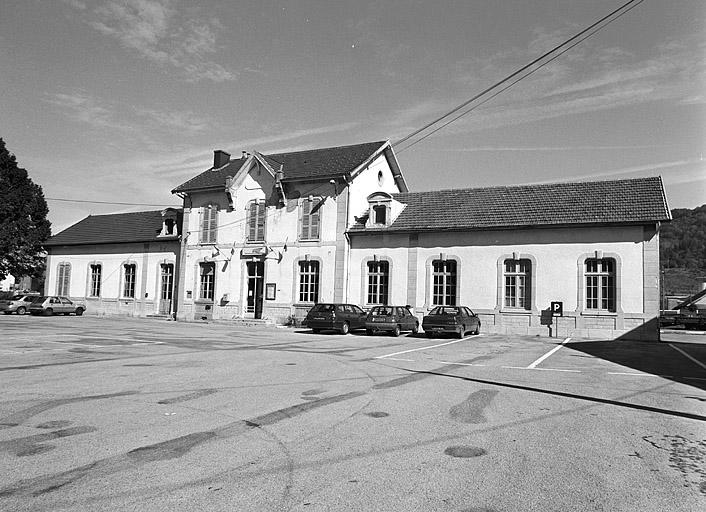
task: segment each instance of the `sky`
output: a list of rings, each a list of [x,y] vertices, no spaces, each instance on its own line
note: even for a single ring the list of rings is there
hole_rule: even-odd
[[[156,209],[181,202],[170,190],[211,166],[215,148],[239,156],[241,151],[282,152],[401,138],[470,98],[620,6],[625,0],[348,0],[290,1],[268,0],[0,0],[0,136],[47,197],[54,234],[90,214]],[[397,157],[411,191],[651,176],[662,175],[670,208],[693,208],[706,202],[706,5],[703,0],[648,0],[568,52],[467,115],[410,148],[396,147]],[[132,203],[127,205],[72,202],[62,200]]]

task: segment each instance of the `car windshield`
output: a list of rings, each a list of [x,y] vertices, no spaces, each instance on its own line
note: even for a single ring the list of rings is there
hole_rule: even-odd
[[[15,295],[11,297],[10,300],[15,301],[21,300],[24,296],[22,295]]]
[[[372,316],[389,316],[393,315],[393,308],[391,307],[374,307],[371,312]]]
[[[455,307],[442,307],[438,306],[431,310],[430,315],[446,315],[453,316],[459,314],[459,309]]]
[[[40,303],[44,302],[47,298],[46,296],[41,296],[34,298],[32,302],[35,303]]]

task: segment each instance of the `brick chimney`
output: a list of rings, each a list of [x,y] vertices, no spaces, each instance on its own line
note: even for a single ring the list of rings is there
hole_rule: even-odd
[[[214,162],[213,167],[214,169],[219,168],[225,165],[229,162],[231,154],[221,150],[214,150]]]

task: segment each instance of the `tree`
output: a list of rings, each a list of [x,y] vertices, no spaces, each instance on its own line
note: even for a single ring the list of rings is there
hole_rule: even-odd
[[[43,244],[51,234],[51,223],[47,220],[48,208],[41,188],[30,179],[26,170],[18,166],[14,155],[9,153],[2,138],[0,138],[0,281],[10,275],[18,279],[22,277],[41,277],[44,271],[45,262]]]

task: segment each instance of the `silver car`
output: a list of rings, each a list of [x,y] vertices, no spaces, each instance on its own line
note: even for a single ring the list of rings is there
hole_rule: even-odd
[[[34,315],[43,315],[50,316],[54,314],[62,314],[67,315],[72,313],[78,316],[82,315],[86,308],[84,303],[71,301],[69,298],[61,296],[41,296],[34,298],[29,308],[29,312]]]
[[[5,314],[10,314],[14,312],[21,316],[27,313],[30,305],[33,300],[38,297],[37,293],[33,294],[18,294],[6,299],[0,300],[0,310]]]

